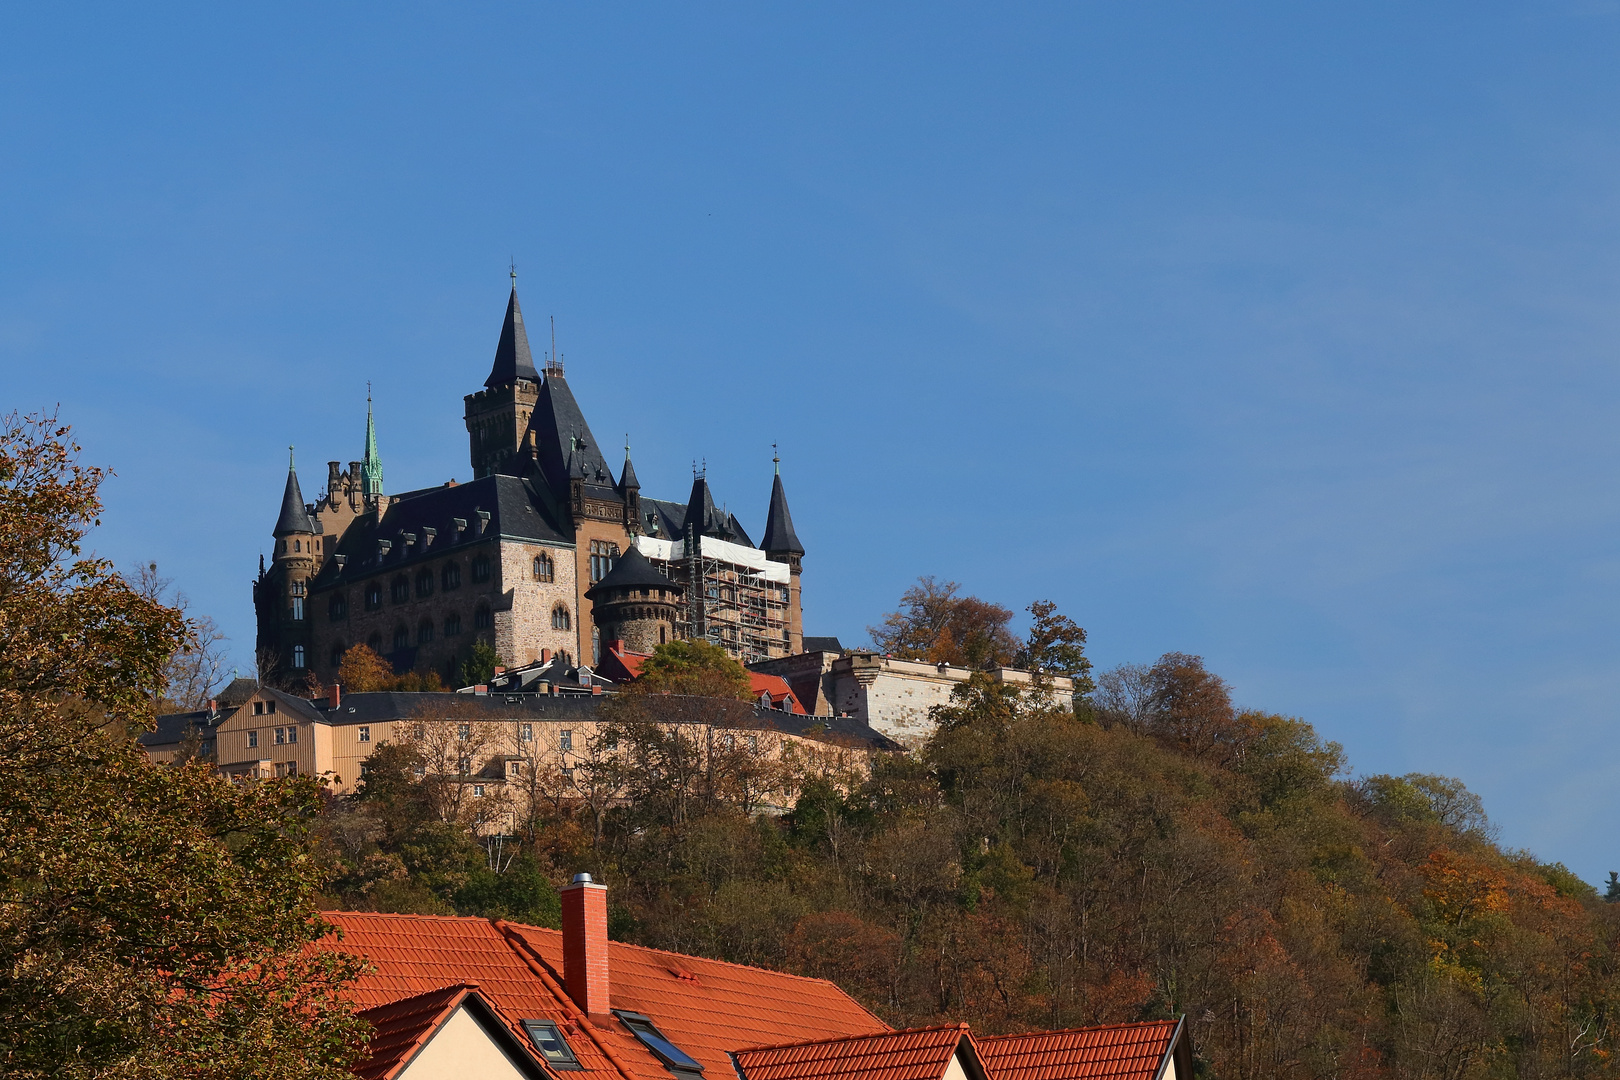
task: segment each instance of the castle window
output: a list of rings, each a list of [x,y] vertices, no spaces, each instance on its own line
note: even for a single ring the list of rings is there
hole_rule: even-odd
[[[410,591],[410,584],[408,578],[401,574],[390,583],[390,598],[393,603],[397,604],[405,602],[409,599]]]
[[[458,562],[450,562],[445,565],[442,571],[442,587],[446,590],[452,590],[460,587],[461,581],[461,569]]]
[[[620,552],[617,543],[592,540],[590,544],[590,579],[592,583],[598,582],[610,573]]]
[[[345,650],[342,644],[338,643],[333,646],[331,651],[330,658],[331,665],[335,668],[341,665],[342,660]]]
[[[542,554],[536,556],[533,560],[533,575],[535,580],[541,582],[552,582],[554,578],[554,565],[552,560],[548,555]]]
[[[461,634],[461,621],[459,613],[451,613],[445,617],[443,633],[445,637],[452,637]]]
[[[552,625],[554,630],[566,630],[571,629],[571,616],[568,607],[564,604],[558,603],[552,611]]]
[[[430,597],[433,591],[434,577],[430,570],[424,569],[417,574],[415,583],[416,595],[420,598]]]
[[[295,539],[294,544],[294,552],[301,552],[301,542]]]
[[[487,556],[481,554],[472,562],[472,580],[476,583],[488,582],[490,578],[490,562]]]
[[[304,617],[304,598],[301,596],[296,596],[292,598],[292,611],[291,616],[294,621],[303,621]]]
[[[380,583],[372,582],[365,589],[365,606],[368,611],[381,609],[382,601],[382,592]]]
[[[347,610],[346,593],[336,593],[329,598],[329,617],[331,621],[340,621],[346,617]]]
[[[367,647],[373,652],[379,652],[382,644],[381,634],[373,632],[367,639]]]
[[[305,666],[305,649],[303,645],[295,645],[293,649],[293,668],[302,670]]]
[[[666,644],[666,629],[661,626],[659,630],[659,640],[660,644]]]
[[[408,647],[410,642],[410,633],[407,627],[402,624],[396,627],[393,636],[393,647],[396,651],[404,649]]]
[[[592,651],[593,663],[599,664],[601,660],[601,633],[599,627],[593,627],[592,638]]]
[[[486,605],[480,605],[475,609],[474,618],[474,625],[475,629],[486,629],[490,627],[492,622],[490,608]]]
[[[425,618],[419,623],[417,638],[419,644],[425,644],[431,642],[434,636],[434,625],[431,619]]]

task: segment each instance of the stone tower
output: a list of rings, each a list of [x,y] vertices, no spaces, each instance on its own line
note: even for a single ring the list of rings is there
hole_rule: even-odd
[[[316,526],[304,501],[290,450],[289,469],[280,512],[272,533],[274,540],[272,567],[255,586],[261,655],[261,676],[302,675],[311,663],[309,585],[319,568],[316,541]]]
[[[469,435],[471,462],[475,479],[497,474],[523,475],[530,416],[538,398],[541,379],[534,365],[516,290],[516,272],[512,276],[512,289],[492,369],[485,381],[485,390],[464,397],[465,421]]]
[[[760,546],[770,561],[787,564],[789,571],[788,620],[789,652],[795,654],[803,652],[803,636],[801,590],[802,559],[805,553],[794,529],[780,474],[780,461],[777,455],[773,460],[775,472],[765,531]]]
[[[680,587],[660,573],[633,545],[617,559],[612,570],[585,593],[593,605],[593,618],[603,644],[619,639],[630,652],[650,653],[659,645],[675,639],[681,592]]]

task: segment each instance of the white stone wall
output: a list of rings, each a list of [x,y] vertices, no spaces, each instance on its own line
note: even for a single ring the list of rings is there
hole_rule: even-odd
[[[894,659],[864,652],[843,656],[831,666],[834,711],[862,719],[879,732],[913,749],[921,745],[934,730],[930,709],[949,703],[954,689],[973,674],[965,668]],[[996,668],[989,673],[999,681],[1027,686],[1032,682],[1029,673],[1009,668]],[[1059,702],[1073,706],[1073,681],[1061,677],[1054,679],[1054,693]]]

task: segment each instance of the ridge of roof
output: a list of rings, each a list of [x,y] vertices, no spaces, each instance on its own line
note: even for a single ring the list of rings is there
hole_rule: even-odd
[[[390,1080],[417,1055],[451,1012],[461,1004],[467,993],[478,986],[475,982],[453,984],[360,1011],[357,1015],[371,1024],[373,1031],[366,1060],[354,1066],[353,1071],[364,1080]]]
[[[740,1048],[734,1053],[748,1053],[813,1046],[863,1040],[881,1039],[896,1036],[949,1032],[970,1033],[970,1026],[966,1021],[953,1024],[931,1025],[869,1033],[757,1046]]]
[[[1184,1036],[1185,1016],[1175,1020],[1148,1021],[1052,1031],[990,1036],[978,1043],[978,1052],[997,1080],[1159,1080],[1172,1057],[1190,1070],[1191,1052]]]

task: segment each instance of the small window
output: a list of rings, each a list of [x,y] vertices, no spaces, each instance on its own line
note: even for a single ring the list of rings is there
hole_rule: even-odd
[[[365,589],[365,606],[367,610],[378,610],[382,604],[382,592],[380,583],[372,582]]]
[[[573,747],[572,733],[571,730],[561,730],[559,737],[559,749],[565,751],[571,751]]]
[[[451,613],[445,617],[443,633],[445,637],[452,637],[461,634],[461,621],[459,613]]]
[[[287,742],[290,744],[296,744],[298,740],[298,729],[295,727],[287,727]]]
[[[647,1016],[616,1010],[615,1014],[628,1029],[675,1075],[685,1077],[700,1077],[705,1067],[671,1042],[661,1033]]]
[[[441,575],[442,588],[449,591],[460,587],[461,581],[461,569],[458,562],[450,562],[444,566]]]
[[[253,704],[253,715],[262,715],[264,712],[264,701],[255,701]]]
[[[369,743],[371,740],[371,732],[369,726],[360,726],[358,729],[358,741],[362,743]]]
[[[491,625],[491,609],[486,605],[481,605],[475,610],[474,617],[474,623],[475,629],[488,629]]]
[[[274,729],[274,744],[281,745],[286,743],[286,728],[279,727]]]
[[[410,581],[402,574],[394,579],[390,587],[390,600],[396,604],[407,602],[410,596]]]
[[[472,562],[472,580],[477,583],[487,582],[490,578],[490,561],[487,556],[480,555]]]
[[[294,540],[294,552],[301,552],[301,542],[297,540]]]
[[[249,749],[257,748],[259,744],[259,734],[257,730],[251,730],[247,732],[247,745]]]
[[[556,1024],[549,1020],[523,1020],[522,1023],[536,1049],[547,1065],[554,1069],[574,1071],[582,1070],[582,1066],[572,1051]]]
[[[434,625],[431,619],[425,618],[419,623],[417,638],[419,644],[425,644],[431,642],[434,637]]]
[[[306,666],[305,659],[305,647],[302,645],[295,645],[293,651],[293,667],[296,669],[302,669]],[[301,601],[297,602],[301,605]]]
[[[758,750],[758,736],[753,734],[746,736],[748,750],[752,752]]]
[[[291,617],[293,621],[303,621],[304,617],[304,598],[295,596],[292,600],[292,609]]]
[[[552,625],[554,630],[566,630],[571,629],[571,614],[567,606],[560,603],[554,607],[552,614]]]
[[[552,560],[548,555],[542,554],[535,557],[532,564],[534,580],[541,582],[554,582],[554,565]]]
[[[481,784],[477,784],[473,786],[473,797],[478,798],[483,798],[485,794],[485,786]]]
[[[402,625],[395,628],[393,639],[393,647],[396,651],[408,648],[410,643],[410,633],[408,628]]]
[[[345,650],[341,642],[333,645],[330,655],[330,660],[331,666],[335,668],[340,666]]]
[[[506,762],[506,772],[509,777],[522,777],[524,761],[511,759]]]
[[[416,595],[420,598],[431,596],[434,590],[434,576],[430,570],[424,569],[417,574],[415,581]]]
[[[457,736],[458,740],[465,741],[470,738],[470,725],[466,723],[461,723],[457,725]]]
[[[382,639],[379,633],[374,632],[367,638],[367,647],[373,652],[380,652],[382,643]]]
[[[533,735],[532,724],[526,723],[520,724],[520,741],[526,743],[533,741]]]
[[[419,765],[414,767],[413,772],[414,777],[419,780],[425,778],[425,767],[420,765]]]

